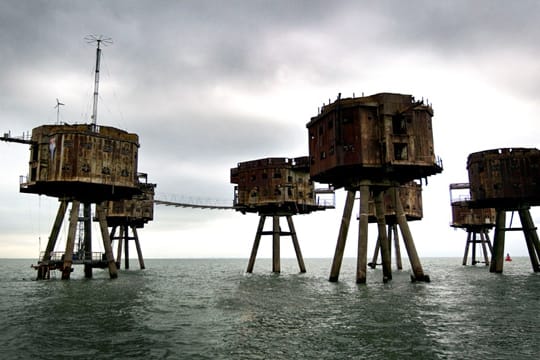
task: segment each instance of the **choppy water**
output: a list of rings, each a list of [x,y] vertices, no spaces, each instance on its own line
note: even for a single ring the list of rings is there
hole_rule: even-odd
[[[243,273],[248,260],[146,260],[147,270],[137,270],[138,264],[133,259],[130,271],[121,270],[117,280],[109,280],[108,273],[96,269],[92,280],[84,280],[82,267],[76,267],[71,280],[34,281],[35,271],[29,268],[31,260],[0,260],[0,355],[6,359],[39,359],[43,358],[148,359],[369,359],[538,359],[540,340],[540,274],[534,274],[527,257],[505,264],[504,274],[492,274],[482,265],[463,267],[460,259],[422,259],[425,272],[430,275],[432,283],[410,283],[408,270],[394,273],[391,283],[382,284],[382,270],[368,270],[368,285],[356,285],[354,281],[355,262],[345,258],[339,283],[327,282],[331,263],[329,259],[306,260],[307,274],[299,274],[295,260],[282,260],[282,274],[272,274],[270,261],[258,259],[253,274]]]

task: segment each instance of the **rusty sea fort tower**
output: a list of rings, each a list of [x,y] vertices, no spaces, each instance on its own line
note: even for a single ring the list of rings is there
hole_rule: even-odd
[[[280,237],[285,236],[291,236],[299,267],[301,273],[306,271],[292,216],[299,214],[308,214],[312,212],[334,207],[334,189],[316,189],[309,176],[309,158],[305,156],[296,158],[266,158],[238,163],[237,167],[231,169],[231,183],[237,184],[234,189],[234,209],[242,213],[258,213],[260,218],[247,269],[248,273],[252,273],[261,237],[265,235],[272,235],[272,272],[280,273]],[[266,217],[272,218],[272,231],[264,231]],[[283,216],[286,220],[290,231],[281,231],[280,220]]]
[[[449,185],[452,214],[452,221],[450,226],[456,229],[462,229],[466,231],[467,235],[465,249],[462,264],[466,266],[469,252],[471,249],[471,264],[474,265],[483,261],[477,260],[476,252],[479,244],[482,250],[484,259],[483,263],[487,266],[490,264],[489,259],[493,252],[492,245],[489,236],[489,232],[495,225],[495,208],[475,208],[471,207],[470,193],[468,193],[470,186],[468,183],[454,183]],[[461,194],[457,196],[455,194],[463,190],[467,190],[467,193]]]
[[[141,267],[144,267],[137,236],[128,237],[127,228],[139,227],[151,219],[153,213],[149,213],[147,203],[144,207],[146,211],[135,211],[142,206],[135,206],[133,202],[145,201],[149,196],[153,197],[153,185],[139,183],[140,175],[137,171],[139,140],[137,135],[112,127],[97,124],[97,109],[101,47],[112,43],[111,39],[100,36],[88,36],[86,40],[97,45],[92,120],[91,124],[62,124],[44,125],[34,128],[29,139],[10,138],[6,133],[2,140],[30,144],[30,156],[28,176],[21,179],[20,192],[50,196],[58,198],[60,203],[54,223],[45,250],[41,253],[37,266],[37,279],[48,279],[52,270],[61,270],[61,279],[69,279],[75,263],[83,265],[85,277],[92,278],[92,268],[108,268],[110,277],[115,279],[118,274],[111,244],[111,238],[126,240],[126,259],[127,257],[127,240],[136,239]],[[55,250],[62,224],[71,203],[65,251]],[[104,253],[92,251],[92,220],[98,222],[103,244]],[[114,237],[114,229],[118,226],[122,226],[119,237]],[[92,219],[92,205],[95,205],[95,218]],[[108,226],[114,227],[110,235]],[[130,206],[126,207],[126,200]],[[119,257],[121,252],[119,243]]]
[[[356,283],[365,283],[367,270],[367,248],[369,213],[369,199],[373,196],[382,258],[383,282],[392,279],[390,246],[386,232],[386,215],[384,207],[384,196],[390,196],[395,213],[395,220],[401,231],[413,272],[412,279],[416,281],[429,281],[429,276],[424,274],[407,221],[402,202],[398,193],[399,187],[409,182],[442,172],[442,162],[435,157],[432,130],[433,108],[423,101],[417,101],[410,95],[387,93],[380,93],[364,97],[342,98],[340,93],[337,100],[322,107],[318,115],[312,118],[307,125],[309,140],[310,174],[313,181],[330,184],[335,188],[343,188],[348,191],[329,280],[334,282],[338,280],[356,192],[360,192],[360,205]]]
[[[530,207],[540,205],[540,150],[533,148],[504,148],[482,151],[470,154],[467,160],[471,200],[469,204],[470,208],[494,208],[496,212],[492,259],[490,265],[490,272],[500,273],[503,271],[504,257],[505,233],[511,231],[521,231],[524,235],[532,267],[534,272],[540,272],[540,243],[534,222],[530,213]],[[512,227],[512,220],[507,225],[506,218],[507,212],[518,213],[522,227]]]

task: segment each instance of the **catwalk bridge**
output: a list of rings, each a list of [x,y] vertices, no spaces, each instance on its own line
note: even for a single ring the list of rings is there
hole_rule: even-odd
[[[164,200],[162,196],[162,199],[154,199],[154,204],[159,205],[171,206],[185,208],[207,209],[214,210],[235,210],[234,206],[230,205],[225,205],[220,201],[209,199],[201,199],[185,198],[175,199],[173,198]]]
[[[213,210],[235,210],[238,208],[233,205],[236,202],[233,200],[202,198],[178,195],[174,195],[158,194],[153,201],[156,205],[172,206],[176,207],[185,208],[206,209]],[[331,209],[335,208],[335,199],[334,190],[330,188],[321,188],[315,189],[316,203],[322,208],[327,209]]]

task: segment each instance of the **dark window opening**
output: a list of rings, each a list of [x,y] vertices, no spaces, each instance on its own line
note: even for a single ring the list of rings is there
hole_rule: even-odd
[[[407,133],[406,119],[405,118],[402,114],[397,114],[392,117],[392,124],[393,134],[401,135]]]
[[[267,179],[268,178],[268,174],[267,173],[263,173],[262,175],[262,179]]]
[[[39,148],[37,144],[33,145],[32,146],[32,161],[36,161],[38,160],[38,156]]]
[[[293,181],[293,177],[292,176],[288,176],[288,180],[286,180],[290,183],[294,182]]]
[[[273,174],[273,178],[278,179],[276,178],[281,178],[282,176],[281,177],[281,172],[277,171]]]
[[[394,159],[397,160],[408,160],[408,153],[407,144],[405,143],[394,143]]]

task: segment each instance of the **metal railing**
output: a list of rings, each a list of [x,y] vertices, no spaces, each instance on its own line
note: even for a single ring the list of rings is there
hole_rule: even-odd
[[[82,253],[74,252],[72,260],[89,261],[103,261],[104,257],[104,253],[100,252],[84,253],[83,251]],[[64,251],[54,251],[50,253],[50,257],[48,261],[63,261],[65,253]],[[44,260],[45,252],[41,250],[38,261]]]

